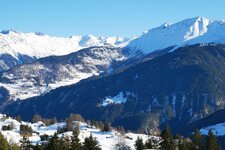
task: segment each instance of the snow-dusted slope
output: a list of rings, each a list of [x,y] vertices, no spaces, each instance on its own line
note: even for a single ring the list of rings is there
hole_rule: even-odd
[[[90,47],[68,55],[62,56],[55,56],[43,58],[32,63],[26,64],[21,65],[6,71],[0,74],[0,85],[9,91],[9,99],[14,100],[20,99],[21,100],[40,95],[58,87],[77,83],[78,82],[83,79],[106,72],[111,70],[111,65],[115,62],[122,61],[126,59],[126,57],[123,53],[122,49],[109,46],[100,46],[96,47]]]
[[[111,46],[121,47],[125,46],[129,40],[121,37],[97,37],[92,35],[82,36],[60,37],[54,37],[46,35],[39,33],[24,33],[13,31],[2,31],[0,34],[0,70],[6,70],[18,64],[30,62],[34,59],[55,55],[55,56],[66,55],[70,53],[75,52],[83,48],[94,46],[113,45]],[[10,57],[10,60],[6,58]]]
[[[19,144],[22,137],[20,134],[20,126],[21,124],[30,126],[34,132],[29,138],[30,141],[35,145],[41,142],[41,140],[40,136],[45,134],[51,136],[55,133],[56,133],[58,129],[63,127],[67,124],[64,122],[56,123],[52,125],[46,126],[44,123],[40,122],[35,123],[23,122],[18,122],[18,121],[6,116],[7,115],[0,114],[0,132],[6,137],[8,141]],[[106,132],[101,132],[100,129],[96,128],[97,127],[90,126],[85,123],[79,122],[74,122],[75,124],[73,125],[79,124],[80,130],[79,138],[83,143],[85,138],[90,136],[90,134],[99,141],[99,144],[103,150],[112,150],[118,142],[123,142],[127,145],[133,150],[134,150],[134,145],[137,138],[137,137],[141,137],[144,141],[149,138],[147,135],[141,134],[127,133],[124,135],[122,135],[116,131]],[[58,133],[58,137],[66,137],[70,138],[72,136],[72,132],[71,131],[67,132],[66,132],[59,134]],[[2,126],[5,125],[13,125],[13,129],[12,130],[2,131]],[[154,137],[155,139],[159,139],[158,137]]]
[[[203,17],[197,17],[195,18],[187,19],[177,23],[173,24],[166,23],[159,27],[151,29],[139,37],[130,42],[127,47],[128,47],[134,50],[140,51],[146,54],[150,53],[156,50],[161,50],[170,47],[174,47],[176,48],[181,46],[190,45],[198,43],[220,43],[224,44],[225,42],[225,21],[211,21]]]

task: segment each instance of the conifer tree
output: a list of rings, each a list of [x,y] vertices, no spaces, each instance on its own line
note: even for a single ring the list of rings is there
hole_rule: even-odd
[[[203,144],[204,146],[202,135],[201,135],[199,130],[197,128],[192,136],[193,144],[193,149],[197,150],[201,150],[205,148],[204,147]]]
[[[169,125],[166,125],[161,134],[162,142],[160,144],[162,150],[174,150],[175,148],[175,146],[172,135],[171,134],[170,130],[168,126]]]
[[[94,137],[93,139],[92,133],[89,137],[85,138],[82,148],[84,150],[101,150],[101,149],[98,144],[98,142]]]
[[[55,133],[50,140],[48,145],[47,148],[47,149],[52,150],[60,150],[60,141],[56,133]]]
[[[104,125],[102,131],[105,132],[109,132],[110,130],[110,124],[108,123],[104,123]]]
[[[44,150],[45,149],[44,145],[45,147],[44,143],[40,144],[36,144],[35,146],[32,146],[32,150]]]
[[[71,150],[81,150],[82,146],[78,137],[78,135],[79,135],[77,131],[75,131],[77,130],[73,131],[73,134],[71,138]]]
[[[0,150],[9,150],[9,146],[8,142],[0,132]]]
[[[153,143],[151,138],[148,138],[146,142],[145,143],[145,148],[148,149],[153,149]]]
[[[143,143],[143,139],[139,137],[138,137],[136,141],[135,140],[135,145],[134,145],[136,150],[143,150],[145,147]]]
[[[185,138],[180,136],[181,135],[176,135],[176,140],[178,140],[178,149],[181,150],[188,150],[192,148],[190,146],[192,145],[188,143]]]
[[[183,141],[178,147],[179,150],[189,150],[190,149],[188,143],[185,141]]]
[[[59,147],[59,150],[69,150],[70,142],[69,143],[69,138],[67,136],[59,139],[59,145],[60,143]]]
[[[21,146],[21,150],[30,150],[32,146],[31,143],[32,142],[28,139],[27,135],[23,135],[22,139],[20,140]]]
[[[209,130],[208,135],[206,141],[206,149],[209,150],[220,150],[220,147],[217,143],[216,138],[212,131],[213,130]]]
[[[19,147],[16,143],[10,142],[9,146],[9,150],[21,150],[20,145]],[[34,150],[35,150],[35,149],[34,148]]]

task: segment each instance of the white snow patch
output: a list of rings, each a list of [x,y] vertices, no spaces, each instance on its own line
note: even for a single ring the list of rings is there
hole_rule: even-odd
[[[107,97],[104,101],[103,99],[102,106],[104,106],[105,107],[111,104],[117,104],[126,103],[127,99],[124,97],[123,92],[118,92],[120,93],[113,97]]]

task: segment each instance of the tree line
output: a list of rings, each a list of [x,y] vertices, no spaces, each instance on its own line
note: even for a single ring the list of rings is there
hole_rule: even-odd
[[[79,135],[77,131],[73,131],[73,133],[71,137],[69,138],[67,137],[63,138],[59,138],[56,133],[51,137],[48,138],[48,140],[41,143],[35,144],[37,145],[32,145],[31,142],[28,137],[24,135],[20,141],[20,143],[22,144],[18,145],[14,143],[9,143],[0,132],[0,150],[101,150],[100,145],[99,147],[99,143],[91,134],[88,138],[87,136],[82,144],[79,139],[78,136]]]
[[[154,139],[150,138],[144,143],[142,138],[138,137],[136,141],[135,142],[135,149],[138,150],[150,149],[169,150],[219,150],[222,148],[221,147],[218,143],[216,137],[212,131],[210,129],[207,136],[202,136],[199,130],[197,128],[195,131],[189,138],[186,138],[179,135],[173,136],[171,133],[170,128],[166,125],[160,134],[161,140],[157,141],[154,141]]]
[[[0,133],[0,150],[101,150],[99,143],[96,138],[94,138],[91,133],[90,136],[85,138],[83,144],[78,137],[79,135],[79,122],[85,122],[85,121],[81,115],[77,114],[72,114],[67,118],[65,119],[66,125],[63,127],[59,127],[56,132],[53,136],[45,135],[47,134],[41,135],[40,136],[40,142],[35,145],[30,142],[29,138],[34,132],[30,126],[25,124],[21,124],[20,127],[19,132],[21,136],[20,144],[17,144],[12,142],[8,142],[6,138]],[[105,122],[91,121],[87,121],[87,124],[91,126],[96,126],[101,129],[102,132],[107,132],[111,131],[111,127],[112,128],[110,124]],[[32,120],[33,123],[42,122],[47,125],[50,125],[58,122],[56,118],[50,119],[45,119],[43,118],[39,115],[35,115]],[[3,131],[11,130],[15,128],[15,124],[10,124],[8,125],[3,125],[2,128]],[[68,137],[67,136],[63,137],[58,137],[59,134],[67,132],[68,131],[72,131],[72,136]],[[21,118],[22,117],[18,116],[14,118],[21,123]],[[4,119],[8,119],[7,115]]]
[[[90,136],[85,138],[83,144],[78,137],[79,135],[79,123],[74,124],[74,121],[86,122],[85,121],[82,116],[78,114],[72,114],[65,120],[66,124],[64,127],[58,128],[57,132],[53,136],[49,136],[45,134],[40,136],[41,140],[34,146],[29,139],[29,138],[34,132],[30,126],[22,124],[20,126],[20,133],[22,137],[20,141],[20,145],[7,141],[0,132],[0,150],[101,150],[99,143],[96,138],[94,138],[91,133]],[[162,131],[158,139],[149,136],[147,140],[143,141],[143,139],[139,137],[136,140],[134,146],[136,150],[152,149],[167,150],[220,150],[221,148],[217,141],[217,140],[211,129],[207,136],[202,136],[199,130],[195,130],[195,131],[189,138],[178,135],[174,136],[171,133],[170,128],[166,125]],[[105,123],[94,121],[87,121],[89,125],[94,126],[98,126],[98,128],[101,128],[101,131],[106,132],[111,131],[112,128],[109,123]],[[131,149],[126,143],[122,135],[115,145],[113,149],[120,150],[129,150]],[[41,122],[45,122],[49,125],[58,122],[57,119],[44,119],[38,115],[33,116],[33,123],[41,121]],[[64,136],[66,137],[58,137],[59,134],[67,132],[68,131],[72,131],[72,135],[70,137]],[[11,124],[9,125],[2,126],[2,130],[11,130],[15,127]],[[116,128],[123,134],[126,131],[121,127]]]

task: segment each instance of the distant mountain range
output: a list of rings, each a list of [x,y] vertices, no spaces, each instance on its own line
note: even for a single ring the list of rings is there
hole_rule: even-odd
[[[173,52],[159,56],[155,58],[138,64],[123,71],[95,78],[91,78],[70,86],[61,87],[51,91],[44,95],[21,101],[14,102],[3,108],[2,111],[8,114],[15,115],[20,115],[25,119],[31,119],[34,114],[40,114],[45,117],[52,117],[63,118],[67,116],[71,113],[79,113],[89,119],[98,119],[111,122],[115,125],[122,125],[128,129],[135,130],[145,129],[146,125],[154,131],[161,125],[167,123],[176,128],[205,117],[223,108],[225,103],[224,94],[225,88],[224,84],[225,80],[225,45],[195,45],[177,49]],[[104,104],[108,101],[108,105]]]
[[[82,36],[60,37],[53,37],[40,33],[23,33],[10,30],[0,32],[0,70],[4,71],[16,65],[25,63],[29,63],[37,59],[50,56],[59,56],[66,55],[79,50],[85,48],[92,46],[98,46],[109,45],[117,47],[122,47],[126,45],[129,40],[125,38],[119,37],[97,37],[92,35]]]
[[[225,88],[224,84],[225,80],[225,21],[211,21],[202,17],[196,17],[173,24],[164,24],[157,28],[151,29],[138,37],[129,39],[117,37],[73,36],[69,38],[52,37],[39,33],[21,33],[13,31],[5,31],[0,34],[0,61],[1,65],[0,82],[0,111],[12,115],[20,115],[25,119],[30,120],[34,114],[40,114],[46,117],[56,117],[60,119],[64,118],[71,113],[79,113],[88,119],[102,120],[110,122],[114,125],[122,125],[128,129],[139,131],[143,131],[147,127],[153,132],[158,131],[158,129],[166,123],[176,130],[174,132],[180,132],[181,127],[191,128],[195,122],[205,118],[219,110],[224,109],[225,99]]]
[[[23,33],[11,30],[5,30],[0,33],[0,70],[4,71],[14,66],[19,64],[32,62],[32,61],[37,59],[54,55],[55,56],[67,55],[67,54],[78,51],[78,50],[92,46],[100,46],[109,45],[117,47],[126,47],[132,50],[129,52],[132,54],[137,52],[145,54],[148,54],[157,50],[161,50],[169,47],[173,47],[173,50],[179,47],[187,45],[191,45],[199,43],[215,43],[220,44],[225,42],[224,33],[225,35],[225,21],[211,21],[203,17],[194,17],[196,18],[187,19],[177,23],[173,24],[166,23],[156,28],[151,29],[138,37],[133,38],[113,37],[97,37],[92,35],[82,36],[60,37],[52,37],[39,32],[33,33]]]

